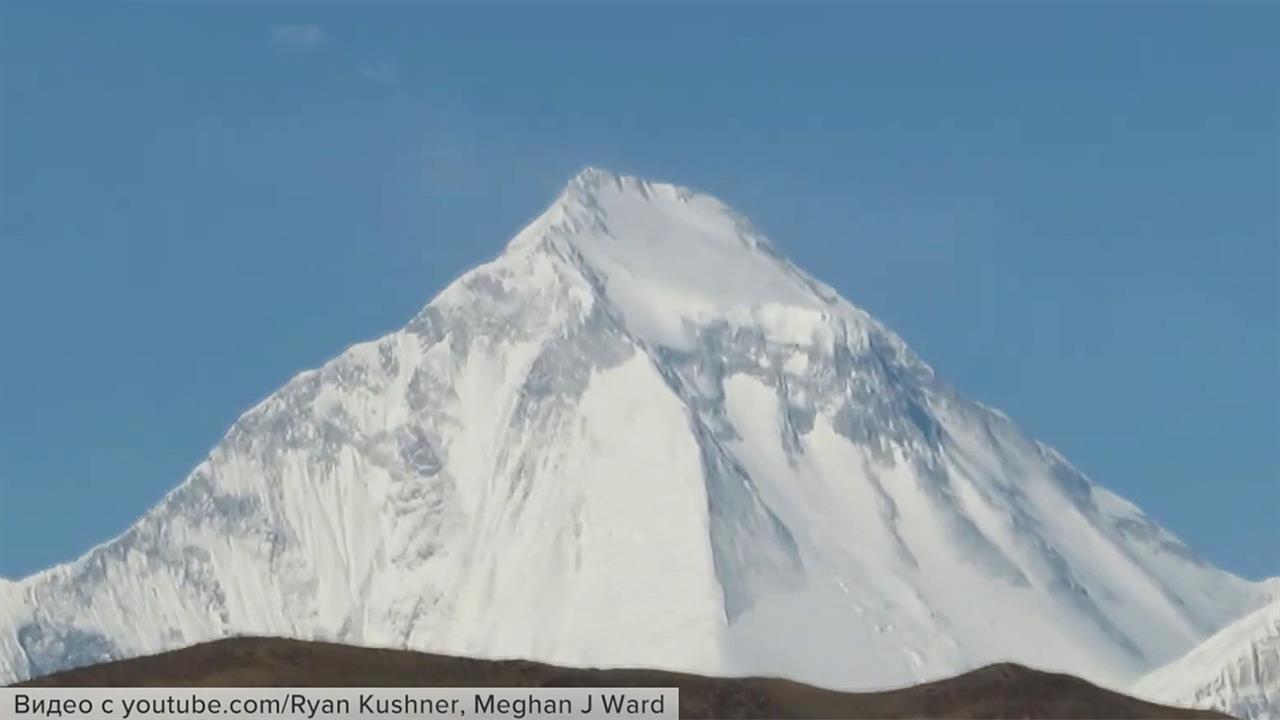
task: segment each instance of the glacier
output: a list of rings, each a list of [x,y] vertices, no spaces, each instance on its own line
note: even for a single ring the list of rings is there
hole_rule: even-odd
[[[1239,718],[1254,720],[1280,720],[1280,598],[1275,600],[1227,626],[1181,657],[1143,677],[1132,689],[1135,695],[1166,704],[1217,710]]]
[[[960,396],[890,330],[781,256],[745,219],[713,196],[588,168],[494,259],[459,277],[395,333],[353,346],[317,370],[302,373],[243,415],[185,480],[124,533],[69,563],[0,585],[0,683],[239,634],[284,636],[486,657],[522,657],[570,665],[659,667],[716,674],[769,673],[847,690],[903,685],[1007,659],[1124,688],[1274,596],[1274,590],[1213,567],[1129,502],[1090,481],[1053,449],[1027,436],[1002,413]]]

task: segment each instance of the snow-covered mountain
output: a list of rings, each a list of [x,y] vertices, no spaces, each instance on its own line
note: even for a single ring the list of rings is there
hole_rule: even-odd
[[[1280,720],[1280,592],[1273,601],[1224,628],[1180,658],[1143,677],[1134,687],[1134,694],[1168,704],[1220,710],[1236,717],[1254,720]]]
[[[522,656],[567,664],[656,666],[703,671],[774,673],[847,689],[903,684],[1009,659],[1124,686],[1263,602],[1264,590],[1202,561],[1132,504],[1088,481],[1054,450],[1025,436],[1005,415],[959,396],[886,328],[778,255],[743,219],[717,200],[682,188],[587,169],[493,261],[464,274],[398,332],[353,347],[318,370],[303,373],[243,416],[188,478],[126,533],[67,564],[0,587],[0,682],[234,634],[273,634],[482,656]]]

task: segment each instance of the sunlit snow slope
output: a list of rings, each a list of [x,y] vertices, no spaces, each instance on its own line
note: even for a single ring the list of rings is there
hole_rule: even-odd
[[[1023,435],[1006,416],[958,396],[887,329],[779,256],[749,225],[717,200],[682,189],[588,169],[494,261],[463,275],[397,333],[352,348],[320,369],[302,374],[243,416],[184,482],[123,535],[70,563],[0,587],[0,681],[237,634],[272,634],[484,656],[524,656],[565,664],[658,666],[713,672],[779,673],[825,685],[864,688],[907,683],[1007,658],[1125,686],[1262,602],[1262,588],[1206,564],[1126,501],[1088,481],[1055,451]]]
[[[1226,627],[1180,658],[1146,676],[1134,686],[1134,694],[1175,705],[1216,709],[1240,718],[1255,720],[1280,720],[1280,596],[1270,603]]]

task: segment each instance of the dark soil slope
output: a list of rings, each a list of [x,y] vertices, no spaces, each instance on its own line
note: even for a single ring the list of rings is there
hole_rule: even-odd
[[[558,686],[679,687],[681,717],[694,718],[1164,718],[1225,717],[1215,713],[1163,707],[1106,690],[1073,676],[1042,672],[1012,664],[993,665],[952,678],[897,690],[867,693],[841,693],[774,678],[715,678],[651,670],[627,669],[602,670],[565,668],[524,661],[491,661],[411,652],[269,638],[238,638],[215,641],[172,652],[69,670],[23,683],[32,686],[108,686],[237,687],[248,686],[341,687],[486,686],[547,687]]]

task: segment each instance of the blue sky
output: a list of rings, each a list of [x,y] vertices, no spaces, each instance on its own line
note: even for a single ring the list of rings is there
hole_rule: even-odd
[[[1280,67],[1274,3],[627,5],[87,4],[77,12],[4,3],[0,15],[0,572],[12,578],[72,557],[121,531],[187,474],[239,414],[298,372],[401,324],[458,273],[490,257],[586,163],[693,186],[716,194],[752,218],[785,253],[890,325],[962,392],[1002,409],[1101,483],[1132,499],[1214,562],[1248,576],[1280,575],[1280,93],[1269,68]]]

